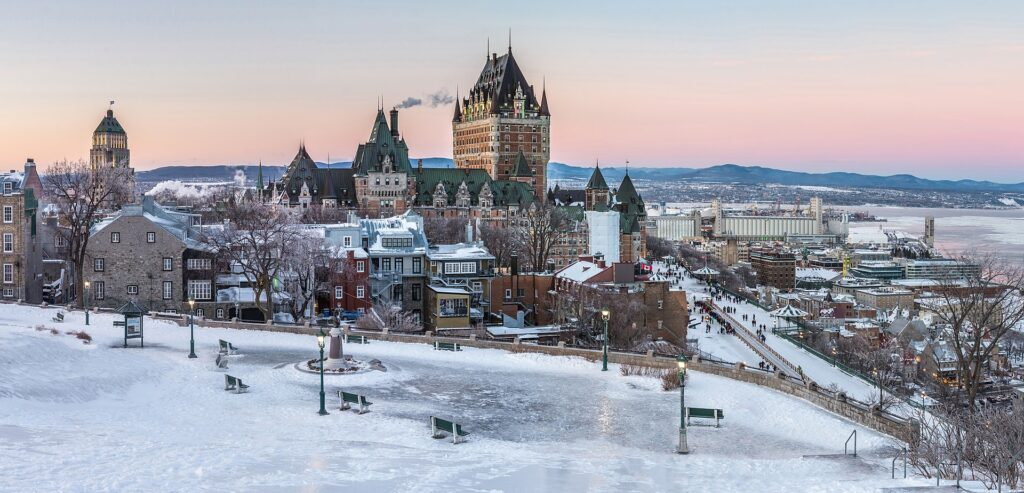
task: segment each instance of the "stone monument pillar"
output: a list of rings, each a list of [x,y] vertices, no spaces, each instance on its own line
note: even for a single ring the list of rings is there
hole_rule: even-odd
[[[345,368],[347,366],[343,356],[342,343],[342,331],[337,326],[331,329],[329,334],[330,340],[328,356],[324,368],[328,370],[337,370]]]

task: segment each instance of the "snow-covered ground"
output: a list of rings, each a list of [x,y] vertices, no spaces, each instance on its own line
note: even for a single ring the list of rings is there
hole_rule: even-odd
[[[313,336],[206,328],[196,328],[198,360],[187,359],[188,329],[160,321],[146,320],[146,347],[123,349],[111,315],[94,315],[88,331],[96,340],[87,346],[62,331],[84,328],[81,313],[70,313],[61,325],[49,321],[55,311],[4,304],[0,318],[0,491],[336,491],[525,491],[873,491],[881,487],[927,484],[923,480],[889,480],[892,440],[800,400],[767,389],[706,374],[692,373],[686,392],[687,404],[726,410],[723,428],[689,427],[690,456],[673,454],[677,437],[679,393],[662,391],[654,378],[622,377],[614,364],[607,373],[585,360],[470,348],[458,353],[438,352],[425,345],[376,342],[345,346],[358,359],[381,358],[389,371],[326,377],[330,416],[318,416],[318,375],[295,371],[293,363],[316,356]],[[229,372],[252,387],[249,394],[223,392],[223,373],[213,369],[218,338],[232,341],[243,353],[231,359]],[[429,438],[428,416],[451,417],[471,433],[466,444]],[[373,412],[363,415],[336,410],[338,388],[368,395]],[[840,457],[845,439],[858,429],[860,458]],[[60,328],[61,336],[32,329],[37,325]]]

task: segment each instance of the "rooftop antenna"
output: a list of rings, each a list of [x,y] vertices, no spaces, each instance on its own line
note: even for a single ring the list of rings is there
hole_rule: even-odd
[[[489,37],[487,37],[487,49],[485,55],[485,60],[489,60],[491,56],[491,52],[489,42]]]
[[[625,174],[628,175],[628,171],[629,163],[628,158],[625,162]]]
[[[511,52],[511,26],[508,31],[508,50],[510,54]]]

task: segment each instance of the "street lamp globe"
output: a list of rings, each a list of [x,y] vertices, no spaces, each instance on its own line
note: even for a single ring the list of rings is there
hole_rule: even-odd
[[[606,308],[605,308],[601,310],[601,314],[602,320],[607,321],[610,319],[610,310]]]
[[[317,343],[320,349],[323,349],[325,346],[325,335],[321,334],[317,336]]]
[[[87,289],[89,289],[91,284],[90,281],[85,281],[84,283],[84,287]]]
[[[194,309],[195,301],[195,300],[190,298],[188,302],[190,306],[190,309]]]

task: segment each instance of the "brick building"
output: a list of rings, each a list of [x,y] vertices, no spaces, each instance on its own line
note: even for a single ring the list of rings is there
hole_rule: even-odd
[[[510,45],[508,52],[500,57],[495,52],[488,56],[477,80],[467,97],[457,99],[453,121],[454,159],[457,169],[483,169],[495,180],[507,180],[517,177],[528,181],[533,189],[535,197],[544,197],[546,190],[546,169],[550,156],[550,115],[545,90],[538,99],[533,86],[529,84],[515,59]],[[516,172],[519,152],[524,154],[526,163],[532,173],[529,177]]]
[[[795,288],[796,255],[792,252],[776,248],[751,248],[750,253],[750,260],[752,267],[757,274],[759,283],[785,290]]]

